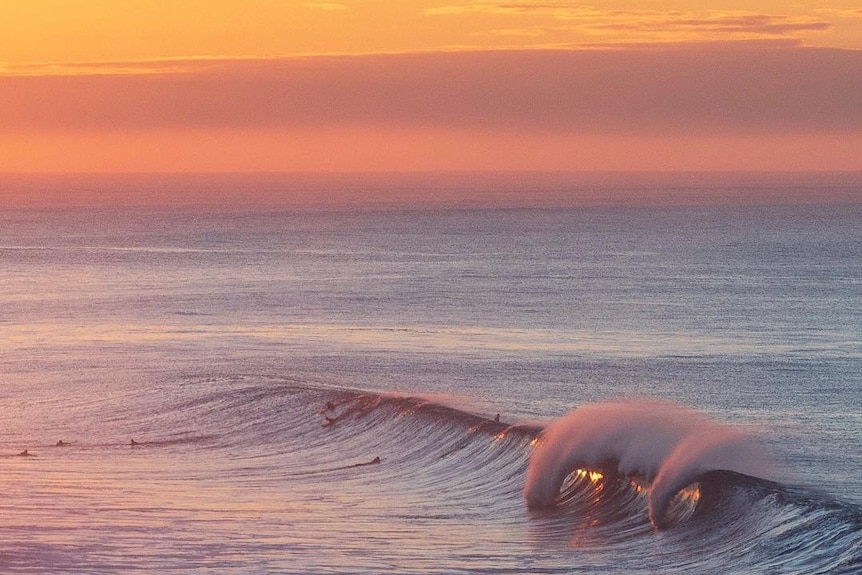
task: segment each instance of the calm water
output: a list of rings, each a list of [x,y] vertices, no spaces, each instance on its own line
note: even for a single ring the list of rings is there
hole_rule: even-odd
[[[842,206],[371,211],[245,209],[7,209],[0,211],[0,573],[860,573],[862,565],[862,205]],[[697,451],[684,490],[669,503],[661,529],[650,523],[653,488],[680,459],[671,451],[683,443]],[[539,449],[553,449],[553,463],[529,469],[543,485],[565,470],[550,505],[528,506],[523,492],[532,455]],[[740,434],[773,462],[752,469],[724,434]]]

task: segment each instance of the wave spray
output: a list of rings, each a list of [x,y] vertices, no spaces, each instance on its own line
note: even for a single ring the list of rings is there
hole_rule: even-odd
[[[575,409],[546,427],[531,457],[523,496],[530,509],[553,508],[567,476],[578,469],[589,469],[641,478],[650,484],[648,500],[650,520],[656,526],[664,526],[667,507],[676,493],[709,471],[722,470],[762,477],[772,468],[771,459],[753,438],[740,431],[714,421],[700,413],[668,402],[623,400],[588,405]]]

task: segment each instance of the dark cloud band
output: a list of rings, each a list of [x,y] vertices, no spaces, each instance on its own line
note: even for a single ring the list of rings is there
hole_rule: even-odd
[[[299,58],[272,60],[184,61],[152,63],[118,74],[102,71],[76,75],[0,76],[0,125],[5,130],[176,130],[218,128],[290,130],[295,129],[374,126],[379,128],[420,127],[524,131],[563,134],[758,134],[862,132],[862,51],[809,48],[768,42],[666,45],[660,47],[566,51],[499,51]]]

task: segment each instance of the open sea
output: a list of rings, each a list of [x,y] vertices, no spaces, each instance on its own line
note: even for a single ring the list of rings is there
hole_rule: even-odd
[[[781,202],[763,204],[524,206],[309,206],[9,205],[0,207],[0,573],[365,574],[381,573],[830,574],[862,574],[862,203]]]

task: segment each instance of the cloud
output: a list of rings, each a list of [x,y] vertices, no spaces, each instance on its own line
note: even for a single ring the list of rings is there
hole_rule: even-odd
[[[105,62],[39,63],[0,63],[0,82],[3,77],[30,76],[41,77],[60,76],[139,75],[157,75],[187,73],[193,73],[202,69],[211,64],[217,65],[227,62],[223,59],[197,58],[199,59],[156,59],[152,60]],[[228,60],[235,62],[239,60]]]
[[[495,29],[485,32],[474,32],[473,35],[501,36],[522,37],[537,37],[542,36],[546,33],[544,30],[538,27],[533,27],[531,28],[517,28]]]
[[[828,30],[832,26],[829,22],[805,16],[792,16],[762,14],[745,11],[717,11],[713,10],[691,11],[645,10],[600,10],[590,6],[566,1],[556,2],[526,3],[499,2],[488,1],[460,5],[456,4],[428,9],[425,14],[441,16],[452,16],[476,13],[501,17],[545,17],[546,21],[542,24],[534,23],[535,28],[541,27],[548,31],[560,31],[565,30],[599,34],[622,32],[640,34],[644,37],[667,37],[668,33],[676,33],[686,39],[691,37],[714,38],[729,35],[740,37],[778,37],[803,32]],[[562,28],[553,22],[569,22],[568,28]]]
[[[348,6],[340,3],[330,2],[307,2],[303,5],[308,8],[326,11],[344,11],[348,10]]]
[[[148,73],[0,77],[0,124],[6,132],[83,130],[92,132],[208,129],[298,131],[314,129],[428,129],[565,135],[608,134],[617,135],[845,133],[862,132],[862,51],[793,47],[770,43],[750,42],[655,46],[645,48],[566,51],[503,51],[324,57],[260,60],[167,62],[163,71],[154,74],[157,63],[148,63]]]
[[[638,20],[619,22],[593,23],[588,28],[621,31],[656,32],[678,31],[725,34],[742,34],[772,36],[780,36],[803,31],[820,31],[829,29],[832,25],[827,22],[759,14],[747,14],[743,15],[722,15],[700,18],[685,16],[676,16],[672,18],[656,15]]]
[[[565,2],[555,2],[534,4],[497,2],[490,1],[486,2],[480,2],[465,4],[455,4],[435,7],[427,9],[425,13],[429,15],[460,15],[474,13],[497,15],[510,15],[543,14],[558,17],[591,16],[598,15],[605,13],[579,3]]]
[[[862,8],[820,8],[815,10],[816,13],[821,14],[851,18],[862,18]]]

